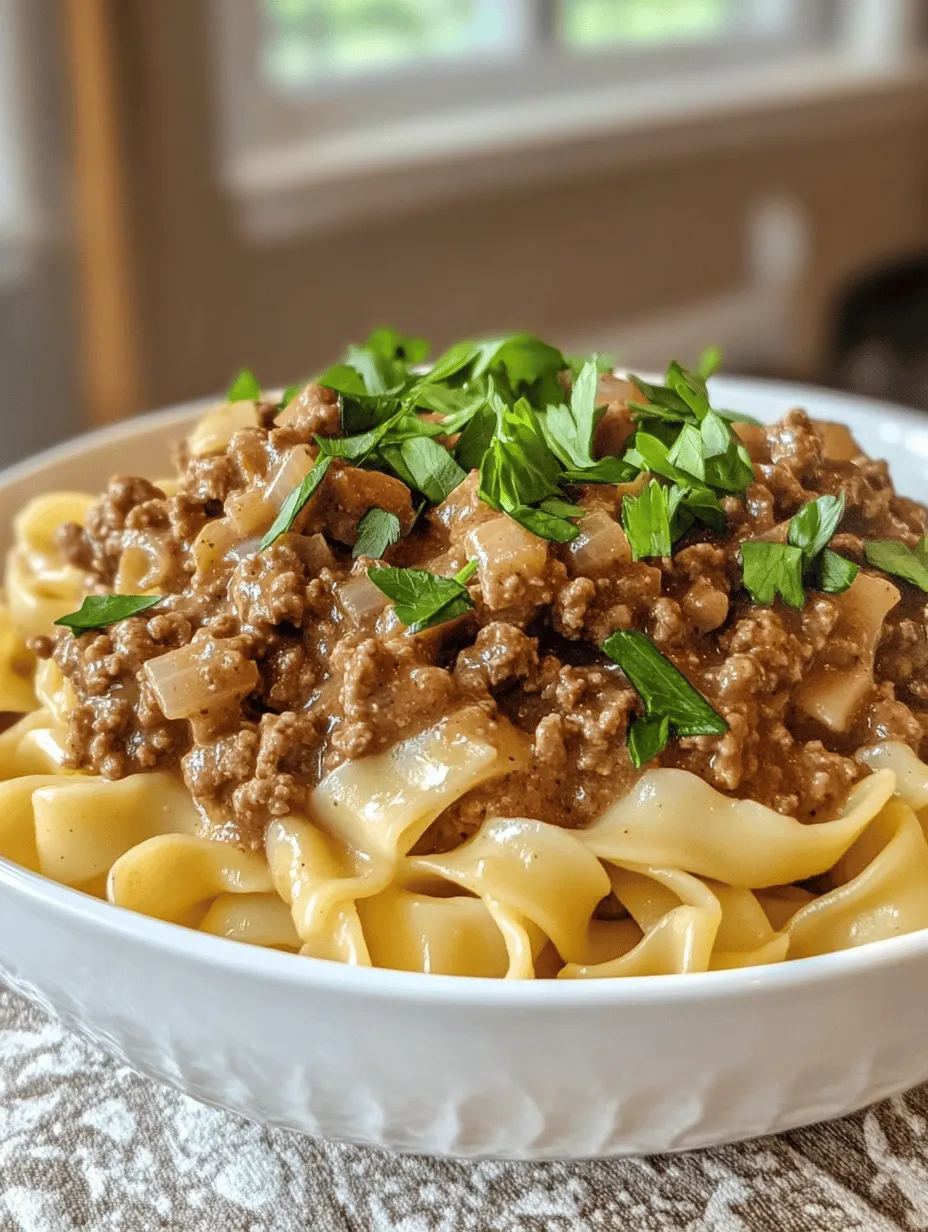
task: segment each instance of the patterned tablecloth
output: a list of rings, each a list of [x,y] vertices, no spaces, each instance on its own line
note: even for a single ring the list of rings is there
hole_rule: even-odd
[[[213,1110],[133,1074],[10,993],[0,992],[0,1229],[4,1232],[152,1232],[157,1229],[227,1232],[365,1232],[369,1229],[409,1232],[648,1232],[669,1229],[691,1232],[836,1232],[928,1229],[928,1086],[839,1122],[733,1147],[677,1156],[571,1164],[465,1163],[393,1157],[378,1151],[311,1141]]]

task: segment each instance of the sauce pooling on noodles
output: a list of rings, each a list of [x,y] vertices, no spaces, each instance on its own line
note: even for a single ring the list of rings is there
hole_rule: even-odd
[[[95,504],[77,496],[51,544],[25,515],[7,573],[11,658],[39,655],[39,696],[59,726],[62,768],[122,792],[187,790],[170,857],[183,863],[204,839],[224,839],[230,853],[215,886],[169,919],[332,958],[404,966],[426,961],[469,974],[636,974],[668,943],[653,935],[678,907],[701,933],[695,968],[785,958],[788,921],[796,914],[794,953],[840,947],[842,940],[803,942],[802,908],[814,891],[790,884],[823,876],[843,859],[850,878],[863,828],[884,809],[885,848],[911,840],[928,746],[928,512],[894,492],[885,463],[866,458],[843,425],[813,422],[799,409],[767,428],[712,407],[705,382],[714,360],[691,372],[672,363],[664,385],[616,377],[527,336],[456,346],[421,375],[422,341],[383,330],[281,405],[263,398],[248,376],[181,444],[172,481],[117,476]],[[486,884],[487,870],[531,852],[554,916],[497,918],[512,879]],[[134,846],[126,841],[123,856],[70,881],[120,902],[137,893]],[[406,945],[406,911],[421,898],[439,926]],[[133,835],[141,850],[166,838],[154,819]],[[703,820],[696,845],[686,826],[687,799]],[[453,953],[455,935],[470,937],[467,959]]]

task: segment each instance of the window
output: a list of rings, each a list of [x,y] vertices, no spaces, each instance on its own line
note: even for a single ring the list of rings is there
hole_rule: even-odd
[[[459,75],[492,66],[499,72],[544,67],[560,76],[589,74],[591,57],[610,52],[632,53],[668,47],[684,50],[727,43],[741,51],[793,39],[802,28],[807,34],[811,26],[807,11],[819,6],[806,0],[493,0],[264,0],[260,33],[261,72],[268,89],[282,96],[329,94],[339,80],[361,90],[426,69]]]
[[[492,0],[396,0],[390,4],[379,0],[267,0],[261,66],[271,88],[299,91],[338,76],[362,77],[367,74],[401,69],[427,62],[469,59],[475,56],[511,51],[515,34],[507,7]]]
[[[214,0],[225,130],[225,180],[238,196],[266,202],[312,184],[312,195],[296,208],[297,225],[384,207],[384,176],[403,174],[407,199],[467,179],[467,159],[510,156],[511,172],[527,150],[641,124],[643,118],[691,117],[702,106],[721,101],[728,107],[762,87],[782,91],[794,80],[788,69],[805,64],[804,85],[827,79],[837,52],[863,47],[876,60],[875,48],[905,46],[906,12],[914,12],[917,0],[250,0],[235,4]],[[340,196],[333,188],[350,182],[355,190]]]

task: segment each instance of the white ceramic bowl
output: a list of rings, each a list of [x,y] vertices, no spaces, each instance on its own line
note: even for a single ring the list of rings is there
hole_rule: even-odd
[[[135,1068],[203,1100],[262,1121],[304,1132],[412,1152],[535,1159],[661,1152],[736,1140],[840,1115],[928,1078],[928,932],[777,966],[694,975],[588,981],[514,983],[359,969],[240,945],[135,915],[71,891],[0,860],[0,977]],[[770,419],[799,404],[817,417],[847,421],[869,453],[889,457],[900,491],[924,498],[928,484],[928,416],[817,390],[759,382],[717,380],[717,403]],[[99,488],[113,471],[154,475],[166,465],[167,445],[197,410],[189,408],[137,420],[54,449],[0,477],[0,527],[26,498],[52,487]]]

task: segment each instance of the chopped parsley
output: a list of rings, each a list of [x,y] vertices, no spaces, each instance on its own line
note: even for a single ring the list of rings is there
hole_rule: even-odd
[[[653,478],[637,496],[624,496],[622,502],[622,523],[635,560],[647,557],[669,557],[672,551],[671,518],[669,495],[670,489]]]
[[[520,397],[512,407],[492,385],[487,399],[495,418],[494,431],[480,464],[479,496],[490,506],[508,514],[535,534],[561,542],[570,541],[579,534],[579,529],[569,518],[583,513],[578,507],[570,506],[571,513],[564,517],[566,506],[559,487],[560,464],[548,445],[539,419],[526,398]]]
[[[150,609],[163,601],[163,596],[111,595],[91,595],[84,598],[79,610],[61,617],[54,621],[54,625],[68,627],[75,634],[90,630],[104,628],[112,624]]]
[[[842,593],[850,587],[859,572],[859,566],[827,548],[822,553],[818,567],[817,588],[826,593]]]
[[[596,461],[592,454],[593,436],[602,408],[597,408],[597,391],[599,375],[595,361],[589,360],[575,378],[571,392],[569,406],[562,403],[549,406],[540,420],[543,434],[551,451],[565,467],[580,470],[594,466]]]
[[[846,495],[842,492],[838,498],[827,494],[809,502],[790,520],[788,534],[788,543],[801,549],[805,561],[808,565],[823,551],[836,531],[843,517],[846,507]]]
[[[474,606],[465,585],[473,576],[477,568],[476,561],[470,561],[452,578],[443,577],[422,569],[387,566],[372,566],[367,571],[368,577],[380,591],[393,601],[395,613],[400,621],[415,633],[463,615]]]
[[[269,547],[282,535],[289,532],[298,515],[306,505],[324,478],[331,463],[331,455],[319,454],[313,467],[300,483],[289,493],[272,525],[261,541],[259,551]]]
[[[741,544],[744,585],[756,603],[767,606],[771,605],[778,596],[790,606],[800,609],[804,607],[806,598],[803,582],[803,554],[800,548],[787,544],[762,541],[746,541]]]
[[[670,720],[666,715],[659,718],[636,717],[628,728],[627,744],[630,757],[634,766],[638,768],[659,755],[665,749],[670,737]]]
[[[316,381],[338,393],[342,434],[315,438],[321,454],[395,476],[431,505],[441,504],[474,469],[479,472],[479,494],[484,501],[550,542],[569,542],[577,536],[584,510],[568,498],[570,484],[627,484],[644,472],[660,482],[624,504],[623,516],[635,556],[669,554],[675,541],[697,520],[721,531],[726,523],[719,495],[743,491],[754,477],[746,450],[731,428],[732,413],[713,410],[705,383],[720,361],[718,351],[709,351],[692,372],[675,361],[668,367],[665,386],[633,378],[642,401],[630,404],[639,425],[623,457],[595,457],[593,441],[604,408],[599,395],[599,376],[609,366],[598,358],[569,357],[531,333],[457,342],[427,366],[429,345],[424,339],[383,328],[347,348],[340,361],[317,376]],[[313,470],[285,506],[264,541],[264,547],[288,528],[322,476]],[[256,393],[255,379],[244,372],[235,384],[241,397]],[[287,402],[299,391],[295,386],[284,396]],[[571,380],[569,397],[561,382]]]
[[[871,540],[865,542],[864,549],[867,561],[876,568],[907,581],[928,593],[928,535],[921,538],[914,549],[896,540]]]
[[[227,392],[226,398],[228,402],[249,401],[261,401],[262,389],[253,372],[249,368],[244,368],[237,375],[231,384]]]
[[[842,493],[838,498],[827,493],[804,505],[789,522],[786,544],[763,541],[746,541],[741,544],[744,585],[756,603],[771,605],[778,596],[790,606],[800,609],[806,604],[806,586],[830,593],[841,593],[849,587],[859,571],[856,565],[826,547],[843,519],[847,497]]]
[[[629,728],[629,754],[637,768],[661,751],[671,733],[682,736],[721,735],[728,731],[728,723],[689,682],[683,674],[659,651],[645,634],[632,630],[621,630],[612,634],[603,644],[602,649],[622,670],[641,698],[645,708],[644,720],[635,720]]]
[[[357,538],[351,555],[355,558],[363,556],[380,560],[389,548],[398,542],[402,535],[401,523],[396,514],[373,506],[359,520],[357,526]]]

